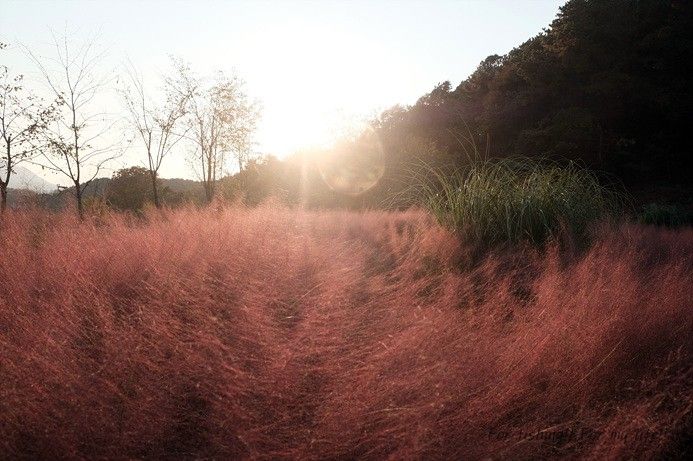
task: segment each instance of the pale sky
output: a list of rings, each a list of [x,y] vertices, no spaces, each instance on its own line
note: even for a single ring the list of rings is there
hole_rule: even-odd
[[[178,1],[0,0],[0,41],[26,46],[40,54],[50,53],[51,28],[60,34],[67,30],[77,36],[98,36],[99,45],[108,51],[102,70],[116,74],[123,71],[123,64],[128,58],[144,74],[146,83],[156,85],[158,76],[167,70],[169,54],[184,58],[201,74],[219,69],[234,71],[246,81],[246,93],[262,105],[262,117],[256,135],[256,151],[282,157],[304,147],[327,144],[339,130],[395,104],[411,104],[441,81],[450,80],[454,86],[467,77],[487,55],[505,53],[539,32],[552,21],[564,0],[350,1],[211,1]],[[41,86],[36,70],[17,45],[4,54],[11,72],[25,72],[31,85]],[[164,164],[163,177],[193,177],[181,153]],[[120,161],[118,166],[144,164],[136,143]],[[122,110],[114,95],[111,105]]]

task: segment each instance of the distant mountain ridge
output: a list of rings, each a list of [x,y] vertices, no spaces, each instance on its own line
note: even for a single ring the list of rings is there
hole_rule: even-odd
[[[18,167],[11,177],[8,198],[8,206],[14,208],[32,204],[55,210],[61,209],[67,203],[71,203],[71,196],[74,191],[74,187],[58,188],[57,184],[50,183],[26,168]],[[179,178],[159,178],[161,192],[167,191],[176,194],[180,197],[202,196],[203,192],[201,181]],[[83,199],[105,196],[112,178],[94,178],[83,190]]]
[[[27,169],[19,166],[12,175],[10,182],[9,189],[17,191],[21,190],[47,194],[51,194],[59,192],[59,185],[49,182]],[[176,192],[198,191],[202,187],[200,181],[180,178],[158,178],[162,187],[167,187]],[[112,178],[103,178],[96,178],[84,189],[85,197],[103,194]],[[62,191],[69,191],[72,187],[60,188]]]
[[[14,170],[10,178],[9,188],[28,190],[41,193],[51,193],[57,191],[58,187],[55,183],[50,182],[24,167],[20,166],[13,169]]]

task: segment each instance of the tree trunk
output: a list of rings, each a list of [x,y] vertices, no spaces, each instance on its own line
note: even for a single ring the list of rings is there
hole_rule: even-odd
[[[0,214],[2,214],[5,212],[7,205],[7,198],[8,194],[7,187],[6,185],[1,185],[0,188]]]
[[[207,180],[204,185],[205,193],[205,197],[208,204],[212,202],[214,194],[214,190],[212,181],[211,180]]]
[[[207,170],[206,193],[206,198],[208,203],[211,203],[213,198],[214,193],[213,182],[214,181],[213,177],[212,160],[211,155],[207,163]]]
[[[6,163],[5,167],[6,169],[5,176],[4,180],[0,180],[0,214],[3,214],[5,212],[7,204],[8,187],[12,170],[13,165],[11,153],[11,140],[9,137],[5,137],[6,147]]]
[[[81,185],[79,182],[75,182],[75,195],[77,208],[78,216],[81,222],[84,218],[84,213],[82,195],[82,190]]]
[[[158,193],[157,174],[155,171],[150,170],[150,172],[152,183],[152,188],[154,203],[157,209],[161,209],[161,206]]]

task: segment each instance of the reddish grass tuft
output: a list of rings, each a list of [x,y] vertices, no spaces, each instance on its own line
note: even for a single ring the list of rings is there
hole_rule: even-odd
[[[153,213],[140,223],[117,216],[82,224],[67,216],[30,212],[9,214],[0,229],[0,458],[184,458],[417,459],[548,458],[560,457],[623,458],[684,457],[693,409],[693,230],[674,231],[628,225],[602,231],[589,251],[569,257],[555,248],[497,251],[470,265],[467,259],[473,252],[422,212],[306,212],[266,206],[261,208]]]

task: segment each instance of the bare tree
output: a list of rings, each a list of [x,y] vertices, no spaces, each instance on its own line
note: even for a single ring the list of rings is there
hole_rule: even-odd
[[[186,135],[190,127],[181,127],[181,122],[186,113],[186,109],[191,96],[189,89],[178,86],[174,86],[167,81],[164,90],[166,100],[164,104],[157,105],[151,101],[145,88],[142,77],[131,64],[127,74],[129,84],[121,92],[130,116],[130,120],[142,141],[146,150],[149,171],[154,201],[157,208],[161,207],[158,189],[158,174],[164,159],[171,151]]]
[[[245,166],[250,150],[252,135],[255,129],[258,113],[258,107],[249,101],[243,89],[243,82],[236,76],[228,76],[221,72],[217,73],[216,78],[209,84],[192,74],[188,66],[178,62],[178,78],[174,86],[191,95],[188,122],[191,129],[191,137],[196,145],[192,161],[203,183],[207,201],[211,202],[215,194],[217,180],[222,177],[229,156],[237,158],[241,170]]]
[[[88,41],[76,49],[72,48],[68,42],[67,35],[63,35],[60,40],[53,35],[56,57],[40,59],[29,50],[26,51],[39,69],[50,89],[61,104],[55,121],[42,131],[48,150],[42,154],[42,166],[60,173],[67,177],[73,185],[77,211],[81,220],[84,216],[83,201],[83,192],[103,169],[106,164],[119,156],[122,152],[122,137],[119,142],[109,139],[118,120],[109,119],[110,115],[104,112],[94,111],[94,104],[96,96],[107,87],[109,79],[97,74],[97,67],[104,55],[95,51],[94,41]]]
[[[44,105],[40,99],[25,89],[23,82],[23,75],[10,76],[8,66],[0,65],[0,137],[4,145],[0,159],[0,214],[5,212],[7,204],[8,187],[15,167],[24,161],[28,160],[36,154],[36,139],[40,131],[47,126],[55,112],[55,105]],[[0,43],[0,50],[6,48],[6,44]]]

